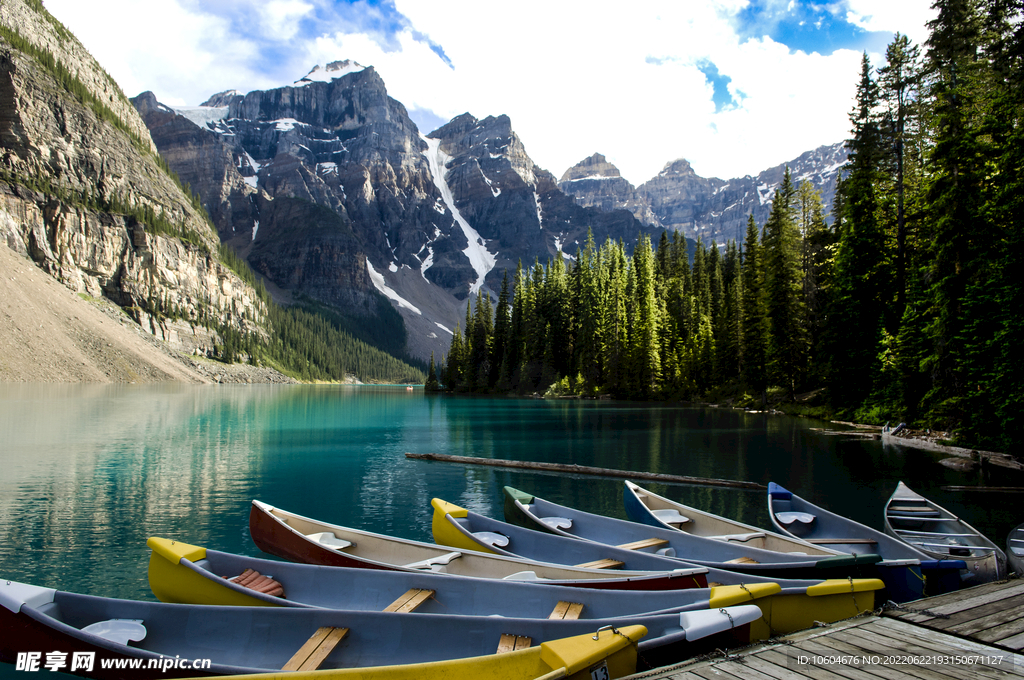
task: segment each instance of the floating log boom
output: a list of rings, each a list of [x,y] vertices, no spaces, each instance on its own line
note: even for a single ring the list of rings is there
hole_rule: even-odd
[[[767,489],[764,485],[751,482],[684,476],[656,473],[618,470],[594,467],[551,463],[482,458],[429,453],[424,454],[406,453],[406,457],[410,459],[501,467],[597,476],[613,477],[625,479],[640,479],[665,482],[759,490]]]

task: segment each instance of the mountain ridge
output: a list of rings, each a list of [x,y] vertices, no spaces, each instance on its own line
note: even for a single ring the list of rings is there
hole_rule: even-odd
[[[669,161],[658,174],[636,187],[621,177],[618,169],[597,152],[566,170],[558,184],[563,191],[574,196],[581,205],[595,205],[605,208],[623,208],[629,210],[640,220],[655,226],[681,231],[687,237],[721,244],[729,240],[743,241],[749,214],[762,226],[770,213],[773,194],[781,183],[786,167],[790,169],[794,183],[809,181],[821,194],[826,212],[830,211],[834,200],[837,177],[846,160],[845,141],[806,151],[796,158],[756,174],[725,180],[715,177],[705,178],[697,175],[688,161],[682,158]]]

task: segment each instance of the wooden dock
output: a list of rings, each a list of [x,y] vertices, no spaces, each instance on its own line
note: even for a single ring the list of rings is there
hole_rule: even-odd
[[[899,680],[906,677],[927,680],[981,680],[989,678],[1024,679],[1024,580],[1010,580],[976,587],[921,600],[892,609],[804,631],[705,660],[694,660],[629,676],[634,679],[693,680]]]

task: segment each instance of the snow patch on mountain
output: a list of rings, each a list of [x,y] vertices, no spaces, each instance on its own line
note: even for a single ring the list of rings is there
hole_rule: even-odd
[[[441,140],[420,135],[429,148],[424,153],[435,185],[439,190],[446,205],[467,238],[468,246],[463,252],[469,260],[478,277],[470,287],[470,294],[478,293],[488,272],[495,266],[496,257],[486,249],[486,242],[461,214],[455,205],[454,196],[446,180],[446,164],[451,157],[440,149]]]
[[[418,315],[422,315],[422,312],[415,306],[400,296],[398,293],[388,286],[382,274],[378,273],[374,268],[369,259],[365,259],[369,275],[375,287],[383,294],[390,299],[394,301],[401,307],[405,307]]]
[[[534,195],[539,227],[543,230],[543,220],[542,216],[541,205],[539,196],[535,190]]]
[[[215,123],[226,118],[230,108],[226,106],[220,107],[208,107],[200,106],[198,107],[181,107],[172,109],[174,112],[188,119],[200,127],[205,129],[210,126],[207,124]]]
[[[294,82],[293,87],[303,87],[313,82],[330,82],[349,74],[362,71],[366,68],[356,62],[347,60],[331,62],[325,67],[317,65],[304,77]]]

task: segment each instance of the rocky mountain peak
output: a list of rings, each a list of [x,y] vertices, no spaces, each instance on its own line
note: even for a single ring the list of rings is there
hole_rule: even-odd
[[[223,107],[240,102],[244,97],[243,93],[233,89],[214,94],[199,106],[206,107]]]
[[[365,70],[367,67],[351,60],[346,59],[328,63],[326,67],[322,67],[319,65],[314,66],[309,73],[295,82],[293,86],[299,87],[304,86],[312,82],[330,82],[349,74]]]
[[[691,165],[686,159],[680,158],[666,164],[662,171],[658,175],[662,177],[669,176],[697,176]]]
[[[564,182],[589,178],[614,178],[621,177],[619,169],[614,165],[608,162],[602,154],[598,153],[594,153],[593,155],[581,161],[574,166],[565,171],[559,182]]]

